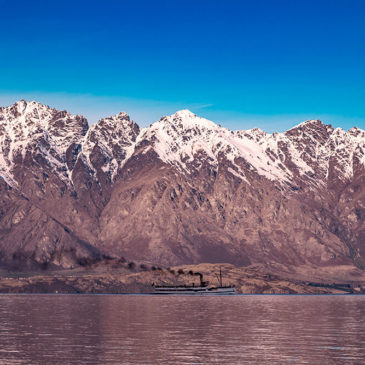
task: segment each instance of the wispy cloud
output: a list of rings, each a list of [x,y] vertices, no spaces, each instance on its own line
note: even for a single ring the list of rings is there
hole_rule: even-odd
[[[213,104],[203,104],[201,105],[197,105],[193,107],[196,109],[202,109],[209,108],[215,105]]]

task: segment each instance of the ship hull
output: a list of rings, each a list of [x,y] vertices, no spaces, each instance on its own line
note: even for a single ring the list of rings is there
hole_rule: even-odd
[[[202,287],[188,287],[190,288],[182,287],[155,287],[155,294],[162,295],[192,295],[196,296],[196,295],[200,296],[223,295],[235,295],[235,289],[231,287],[216,288]]]

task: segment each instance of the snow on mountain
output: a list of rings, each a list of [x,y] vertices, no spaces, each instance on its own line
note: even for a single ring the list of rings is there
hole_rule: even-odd
[[[171,116],[162,117],[158,122],[153,123],[150,127],[143,129],[137,140],[137,145],[142,141],[146,140],[151,142],[154,149],[157,153],[161,160],[167,163],[186,169],[186,165],[194,159],[194,155],[201,151],[205,153],[212,161],[212,163],[216,163],[214,151],[217,146],[217,142],[224,129],[210,121],[199,117],[187,110],[182,110]]]
[[[335,173],[342,177],[344,179],[351,179],[354,175],[354,164],[357,160],[360,165],[364,166],[365,162],[365,132],[363,131],[354,136],[353,129],[347,132],[340,128],[336,128],[331,135],[330,139],[326,144],[327,149],[326,157],[330,165],[332,162]]]
[[[248,131],[231,131],[203,118],[199,117],[187,110],[182,110],[170,116],[164,117],[149,127],[143,130],[137,140],[137,145],[146,140],[150,141],[154,149],[162,161],[175,166],[182,171],[189,172],[189,165],[199,156],[203,156],[213,166],[218,168],[219,158],[224,156],[233,166],[230,170],[235,172],[236,176],[246,180],[246,171],[237,163],[237,159],[241,158],[251,165],[250,169],[271,180],[290,183],[295,175],[292,167],[294,163],[299,175],[310,174],[314,173],[313,169],[301,156],[300,152],[285,133],[268,134],[256,128]],[[291,162],[291,167],[286,163],[289,158]]]
[[[130,120],[129,116],[124,111],[114,116],[102,119],[90,127],[82,142],[81,156],[92,170],[96,171],[99,167],[114,180],[119,168],[126,157],[129,150],[134,144],[139,132],[139,128],[137,124]],[[102,156],[102,161],[98,158],[98,154]]]
[[[9,107],[0,108],[0,167],[1,175],[9,182],[14,183],[12,171],[15,164],[23,164],[28,154],[35,155],[39,153],[46,159],[50,167],[58,171],[63,179],[67,179],[67,174],[64,167],[67,149],[73,143],[77,143],[84,135],[88,127],[86,119],[79,115],[73,116],[69,113],[65,111],[59,111],[33,101],[27,102],[22,100]]]
[[[306,121],[283,133],[268,134],[257,128],[239,131],[231,131],[206,119],[197,116],[188,110],[181,110],[170,116],[166,116],[146,128],[141,129],[123,112],[112,117],[104,118],[89,128],[86,119],[79,115],[73,116],[65,111],[59,111],[33,101],[27,102],[23,100],[5,108],[0,108],[0,176],[11,185],[15,184],[13,173],[14,166],[21,164],[31,155],[34,160],[39,153],[65,182],[70,182],[74,163],[68,163],[67,154],[72,151],[74,161],[81,159],[98,179],[104,173],[112,183],[126,161],[136,153],[145,153],[153,149],[162,161],[173,166],[183,173],[191,173],[202,166],[204,161],[217,171],[224,163],[228,163],[226,170],[249,183],[251,173],[256,173],[270,180],[289,185],[298,178],[315,185],[325,183],[331,175],[344,182],[352,177],[355,169],[365,167],[365,132],[355,127],[346,132],[340,128],[335,129],[317,120]]]
[[[354,161],[358,160],[358,166],[364,166],[365,162],[364,143],[365,145],[365,132],[355,127],[346,132],[340,128],[335,129],[329,125],[324,125],[320,120],[312,120],[300,124],[285,133],[292,142],[293,146],[299,153],[301,159],[311,166],[317,179],[328,180],[330,174],[337,179],[345,181],[353,177],[355,168]]]

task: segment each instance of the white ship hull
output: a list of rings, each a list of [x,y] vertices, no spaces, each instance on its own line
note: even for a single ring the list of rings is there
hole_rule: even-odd
[[[155,286],[155,294],[170,295],[205,295],[203,296],[212,295],[231,295],[235,294],[235,289],[232,287],[161,287]]]

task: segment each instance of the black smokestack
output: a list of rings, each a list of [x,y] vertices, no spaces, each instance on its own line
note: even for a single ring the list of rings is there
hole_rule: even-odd
[[[203,280],[203,274],[199,272],[195,272],[194,274],[195,276],[199,276],[200,277],[200,281],[202,284]]]

